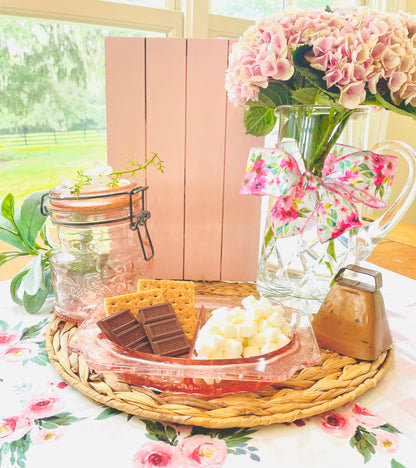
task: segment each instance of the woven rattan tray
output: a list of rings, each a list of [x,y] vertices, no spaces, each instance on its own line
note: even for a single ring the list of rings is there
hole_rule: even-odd
[[[374,362],[356,360],[327,350],[322,350],[322,361],[320,365],[303,369],[288,380],[276,386],[270,386],[260,391],[219,397],[197,397],[156,392],[146,388],[133,386],[122,381],[115,374],[104,372],[97,373],[88,367],[83,357],[69,351],[66,345],[78,326],[55,317],[51,320],[46,336],[46,348],[50,361],[60,376],[72,386],[95,401],[128,413],[155,420],[213,428],[248,427],[293,421],[319,414],[347,403],[376,385],[385,373],[392,359],[392,349],[384,353]],[[195,283],[198,295],[243,296],[255,293],[255,286],[251,284],[215,283]]]

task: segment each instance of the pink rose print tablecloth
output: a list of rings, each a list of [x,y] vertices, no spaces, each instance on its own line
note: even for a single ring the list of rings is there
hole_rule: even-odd
[[[416,466],[416,282],[369,264],[383,273],[383,292],[395,346],[394,362],[378,386],[347,405],[324,414],[291,423],[256,428],[208,429],[167,424],[138,418],[98,404],[90,400],[62,381],[48,361],[44,346],[44,333],[51,315],[47,312],[32,317],[9,300],[8,281],[0,284],[0,466],[25,468],[84,467],[152,468],[245,467],[377,467],[408,468]]]

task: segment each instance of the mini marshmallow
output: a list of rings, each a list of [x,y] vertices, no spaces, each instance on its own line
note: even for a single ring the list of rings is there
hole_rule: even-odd
[[[234,322],[232,323],[237,324],[242,323],[246,318],[246,312],[240,307],[236,307],[232,309],[232,310],[234,314]]]
[[[229,323],[225,322],[225,323],[220,324],[219,328],[222,334],[225,338],[233,338],[237,337],[237,327],[233,323]]]
[[[279,312],[275,311],[268,317],[268,320],[272,326],[277,327],[282,327],[285,323],[286,325],[286,321],[284,318]]]
[[[257,321],[261,320],[263,316],[263,312],[262,309],[255,307],[247,309],[246,314],[245,313],[246,320],[250,320]]]
[[[260,349],[257,347],[251,346],[247,346],[247,347],[243,349],[243,357],[248,358],[246,357],[251,357],[256,356],[260,354]]]
[[[224,351],[222,350],[215,350],[209,355],[208,359],[224,359]]]
[[[266,319],[260,319],[258,322],[257,326],[257,330],[261,332],[265,330],[271,326],[270,322]]]
[[[246,320],[246,321],[238,325],[237,324],[237,329],[238,337],[243,338],[248,337],[246,338],[250,337],[256,333],[257,329],[256,323],[254,321],[250,320]]]
[[[219,351],[223,351],[225,344],[225,340],[223,336],[219,335],[202,335],[197,338],[195,345],[195,348],[198,354],[202,356],[209,356],[213,352],[217,350]]]
[[[263,333],[261,332],[254,334],[253,336],[248,339],[248,346],[258,347],[259,348],[266,344],[266,339]]]
[[[257,302],[257,306],[256,307],[262,311],[262,316],[265,317],[269,316],[272,311],[272,305],[268,299],[263,297]]]
[[[227,358],[236,358],[241,357],[243,349],[242,343],[240,341],[231,338],[226,341],[224,353],[224,357]]]
[[[278,337],[276,341],[276,344],[277,342],[279,348],[285,346],[290,341],[288,337],[285,334],[281,333]]]
[[[292,331],[292,330],[289,324],[285,323],[281,326],[282,333],[287,337],[291,335]]]
[[[281,333],[280,329],[274,327],[270,327],[266,329],[262,332],[262,334],[266,342],[267,343],[271,343],[276,341]]]
[[[227,313],[229,309],[226,307],[221,307],[217,309],[214,309],[211,313],[211,317],[209,318],[216,317],[222,317]]]
[[[241,301],[244,308],[248,310],[249,308],[257,303],[257,301],[253,295],[249,295],[251,296],[248,296]]]
[[[272,343],[266,343],[261,349],[261,354],[264,354],[278,350],[281,346],[275,342],[270,342]]]

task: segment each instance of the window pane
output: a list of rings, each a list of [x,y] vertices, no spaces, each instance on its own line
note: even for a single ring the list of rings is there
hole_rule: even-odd
[[[157,8],[164,8],[166,3],[166,0],[100,0],[103,1],[109,1],[115,3],[124,3],[137,5],[142,6]]]
[[[216,14],[235,17],[257,20],[264,16],[282,10],[283,0],[211,0],[211,13]]]
[[[324,8],[328,5],[329,6],[338,5],[343,2],[347,7],[348,3],[344,1],[341,2],[336,0],[295,0],[293,3],[295,7],[302,8]],[[354,4],[354,0],[348,4],[348,5]]]
[[[104,36],[164,36],[156,33],[112,29],[79,24],[72,24],[0,17],[0,181],[0,200],[10,191],[20,200],[35,190],[47,189],[60,183],[59,174],[67,179],[75,176],[78,169],[89,168],[93,160],[106,161],[106,125],[104,47]]]

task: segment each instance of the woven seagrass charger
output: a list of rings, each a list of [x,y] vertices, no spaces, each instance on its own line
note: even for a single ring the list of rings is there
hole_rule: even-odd
[[[376,385],[385,373],[392,359],[391,348],[373,361],[362,361],[322,349],[322,362],[318,365],[303,369],[284,382],[269,386],[260,391],[213,397],[201,397],[157,392],[147,388],[131,385],[121,380],[117,375],[107,372],[96,372],[88,367],[83,357],[68,350],[67,345],[78,325],[54,317],[49,324],[46,336],[46,350],[53,366],[61,377],[80,392],[97,402],[140,417],[166,422],[199,426],[210,428],[249,427],[288,422],[322,413],[340,406],[354,399]],[[255,284],[211,282],[213,283],[195,283],[196,294],[227,297],[244,297],[256,293]]]

